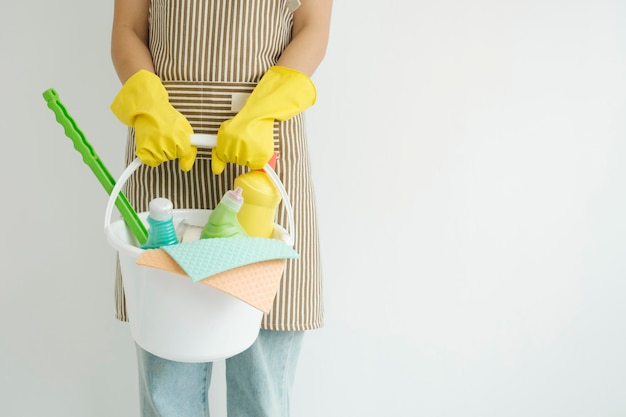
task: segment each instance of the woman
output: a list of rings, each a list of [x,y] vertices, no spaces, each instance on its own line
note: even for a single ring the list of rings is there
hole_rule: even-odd
[[[147,210],[149,201],[157,197],[170,198],[176,208],[214,208],[239,174],[264,165],[274,152],[278,152],[276,171],[284,184],[293,204],[296,227],[295,247],[301,260],[289,261],[271,312],[263,318],[259,337],[249,349],[226,361],[228,417],[288,416],[290,391],[304,331],[321,327],[323,322],[317,224],[302,112],[315,102],[315,88],[310,78],[323,58],[327,46],[332,0],[115,0],[112,40],[112,60],[123,86],[110,108],[118,118],[130,127],[127,151],[127,163],[137,155],[145,164],[126,185],[125,193],[138,212]],[[159,358],[137,347],[142,416],[209,416],[207,396],[212,363],[180,363]],[[189,138],[192,132],[218,134],[215,150],[194,149]],[[118,273],[116,296],[118,319],[126,320],[122,288]],[[285,225],[282,213],[277,221]]]

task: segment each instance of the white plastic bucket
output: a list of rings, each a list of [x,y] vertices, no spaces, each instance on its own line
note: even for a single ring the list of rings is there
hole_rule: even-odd
[[[166,359],[184,362],[209,362],[234,356],[251,346],[258,335],[263,312],[224,292],[177,274],[136,264],[137,260],[143,251],[122,219],[111,221],[113,207],[120,191],[127,178],[142,164],[136,159],[122,175],[111,193],[105,215],[105,232],[108,242],[118,251],[126,300],[126,307],[132,337],[139,346],[151,353]],[[190,225],[203,226],[206,222],[211,210],[173,210],[175,226],[183,220]],[[282,194],[288,214],[290,230],[293,230],[292,210],[283,187],[272,170],[271,175]],[[292,245],[293,238],[286,230],[277,225],[276,230],[283,239]],[[141,220],[145,222],[148,212],[138,213]]]

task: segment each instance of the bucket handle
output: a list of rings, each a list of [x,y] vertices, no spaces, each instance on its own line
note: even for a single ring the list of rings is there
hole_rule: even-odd
[[[105,231],[111,225],[113,208],[117,199],[124,185],[133,173],[143,164],[139,158],[135,158],[122,173],[116,182],[110,194],[105,212],[104,225]],[[266,164],[263,169],[269,176],[281,195],[286,210],[288,227],[287,234],[284,239],[289,246],[293,246],[294,242],[294,224],[293,209],[285,188],[279,177],[270,165]],[[216,136],[207,134],[191,134],[191,144],[198,147],[211,148],[216,147]]]

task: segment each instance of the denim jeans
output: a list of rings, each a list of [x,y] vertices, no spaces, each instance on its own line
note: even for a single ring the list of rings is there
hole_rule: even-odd
[[[236,356],[226,359],[225,364],[228,417],[288,417],[290,408],[290,394],[304,332],[275,331],[261,330],[257,339],[251,347]],[[141,417],[209,417],[208,393],[211,377],[212,363],[186,363],[167,360],[151,354],[137,346],[140,405]]]

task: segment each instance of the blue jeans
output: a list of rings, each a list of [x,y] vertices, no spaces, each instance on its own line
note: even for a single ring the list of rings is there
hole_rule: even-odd
[[[228,417],[288,417],[290,408],[290,394],[304,332],[273,331],[261,330],[257,339],[251,347],[236,356],[226,359],[225,363]],[[209,417],[208,393],[211,377],[212,363],[185,363],[166,360],[137,347],[141,417]]]

